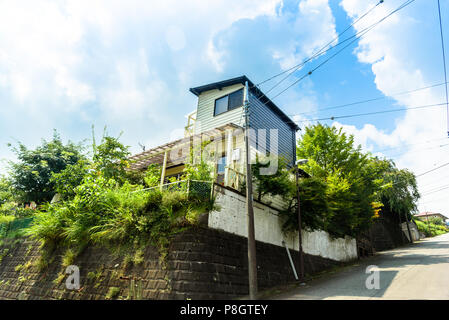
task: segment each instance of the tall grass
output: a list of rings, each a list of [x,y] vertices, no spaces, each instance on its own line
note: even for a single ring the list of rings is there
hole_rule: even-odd
[[[33,224],[27,233],[47,244],[62,244],[72,246],[84,246],[91,243],[109,246],[139,243],[151,243],[161,248],[167,245],[170,236],[197,222],[199,216],[213,208],[213,201],[206,197],[198,195],[190,195],[185,191],[168,190],[160,191],[159,189],[143,190],[139,187],[128,184],[118,186],[112,182],[99,178],[87,182],[76,189],[76,193],[73,199],[60,203],[45,206],[37,214]]]

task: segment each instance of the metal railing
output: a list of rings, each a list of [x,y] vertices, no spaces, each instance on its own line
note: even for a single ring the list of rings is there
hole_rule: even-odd
[[[187,193],[191,196],[197,196],[205,198],[211,197],[213,185],[213,181],[197,180],[190,179],[182,180],[171,182],[156,186],[137,190],[130,192],[132,193],[145,191],[158,190],[163,190],[182,191]]]

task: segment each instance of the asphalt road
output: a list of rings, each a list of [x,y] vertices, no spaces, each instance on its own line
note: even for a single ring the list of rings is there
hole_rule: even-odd
[[[364,300],[371,299],[397,299],[401,300],[416,299],[449,300],[449,233],[436,237],[422,240],[410,245],[397,249],[381,252],[372,257],[361,260],[357,264],[336,272],[311,281],[305,285],[272,297],[272,299],[285,299],[289,300],[314,299]],[[374,287],[376,284],[375,273],[366,273],[366,268],[371,265],[376,265],[379,272],[378,288]],[[374,288],[368,289],[365,285],[369,276],[368,284]]]

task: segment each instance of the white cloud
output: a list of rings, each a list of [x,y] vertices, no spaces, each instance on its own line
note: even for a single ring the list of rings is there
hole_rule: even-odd
[[[418,13],[411,8],[407,8],[386,20],[364,37],[355,52],[360,62],[371,64],[377,88],[387,96],[391,96],[398,92],[419,88],[429,85],[434,77],[433,70],[424,65],[420,66],[418,55],[423,49],[422,39],[410,40],[409,36],[417,32],[421,26],[419,20],[412,17]],[[446,113],[441,106],[420,111],[408,110],[403,118],[397,119],[395,129],[391,132],[383,132],[369,124],[365,124],[363,128],[359,129],[353,126],[343,126],[346,130],[359,136],[359,141],[368,149],[373,145],[399,147],[405,145],[411,145],[404,149],[407,151],[395,159],[399,167],[407,167],[419,174],[435,167],[443,161],[448,159],[449,153],[447,148],[424,148],[415,142],[429,141],[444,137],[446,133],[445,121]],[[433,88],[409,94],[394,97],[398,104],[411,107],[440,103],[443,101],[441,88]],[[370,1],[342,0],[341,5],[353,19],[358,17],[374,5],[377,1]],[[355,26],[358,31],[379,19],[397,7],[402,1],[385,2],[375,10],[372,16]],[[419,187],[425,186],[449,170],[440,170],[418,178]],[[449,212],[449,204],[444,199],[427,203],[426,209],[431,210]],[[424,196],[422,202],[434,199],[430,196]],[[420,210],[424,210],[424,206],[420,206]]]
[[[280,47],[273,51],[272,57],[279,62],[282,69],[288,69],[299,63],[319,50],[323,46],[331,40],[337,37],[335,26],[335,20],[333,15],[329,6],[328,0],[304,0],[298,3],[298,12],[294,18],[294,23],[283,31],[286,32],[291,32],[295,34]]]

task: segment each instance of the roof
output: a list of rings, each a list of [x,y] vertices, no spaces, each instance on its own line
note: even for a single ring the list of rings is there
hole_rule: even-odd
[[[184,147],[197,139],[210,139],[219,135],[220,135],[227,130],[238,129],[243,129],[235,124],[230,123],[198,134],[176,140],[153,148],[138,154],[134,155],[129,158],[130,162],[130,170],[137,170],[146,169],[151,164],[163,164],[165,152],[174,150],[173,152],[169,152],[167,162],[170,166],[184,163],[187,156],[182,152]]]
[[[423,212],[415,215],[417,217],[423,217],[430,216],[439,215],[445,218],[445,219],[449,219],[446,216],[440,213],[427,212]]]
[[[203,92],[216,89],[220,90],[225,87],[231,86],[237,84],[243,84],[244,86],[247,81],[250,89],[257,97],[273,111],[292,128],[296,130],[300,130],[299,126],[289,117],[277,106],[251,81],[244,75],[242,76],[209,84],[192,88],[190,88],[190,92],[198,96]]]

